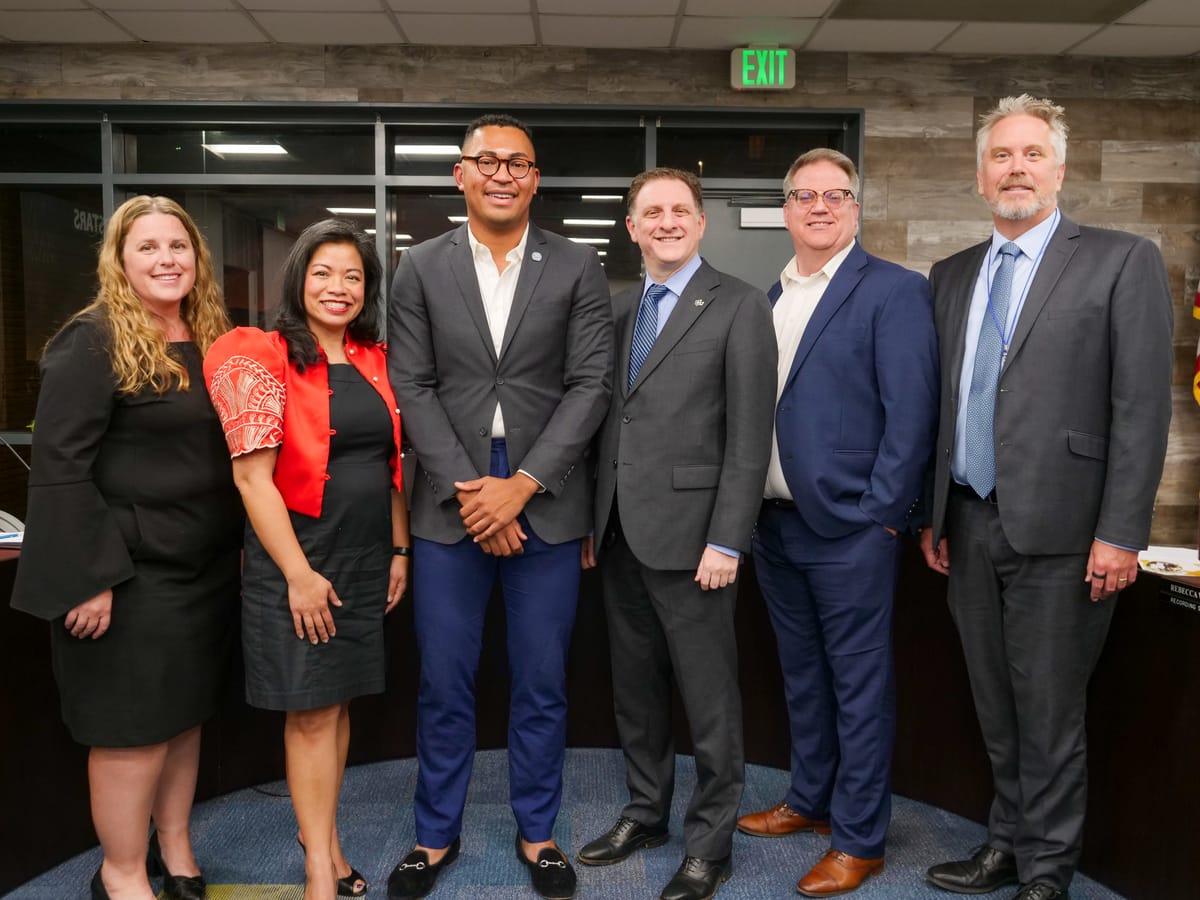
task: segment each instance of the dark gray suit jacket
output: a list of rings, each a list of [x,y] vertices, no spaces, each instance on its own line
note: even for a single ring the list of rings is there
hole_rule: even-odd
[[[1171,411],[1173,313],[1169,288],[1161,254],[1150,241],[1124,232],[1082,226],[1063,218],[1053,235],[1027,295],[999,382],[995,419],[998,510],[1005,534],[1015,550],[1025,555],[1087,553],[1094,537],[1124,547],[1141,548],[1148,542],[1155,495],[1162,471]],[[991,240],[935,264],[930,275],[942,361],[941,411],[931,500],[934,541],[943,536],[967,317],[973,288]]]
[[[510,469],[525,469],[546,487],[524,509],[536,534],[551,544],[583,537],[591,528],[591,487],[587,457],[591,440],[609,403],[613,333],[608,285],[595,251],[530,224],[523,262],[499,357],[489,331],[465,226],[416,246],[403,253],[390,291],[388,371],[401,413],[402,429],[416,453],[418,464],[410,490],[412,531],[417,537],[453,544],[465,536],[453,483],[489,474],[492,419],[497,401],[502,407]]]
[[[761,501],[771,446],[777,372],[777,348],[769,303],[761,291],[703,263],[683,292],[630,390],[626,389],[630,350],[641,286],[622,291],[613,299],[618,345],[611,404],[599,437],[596,519],[597,553],[615,501],[619,504],[621,526],[630,549],[645,566],[665,570],[695,570],[708,542],[747,551]]]

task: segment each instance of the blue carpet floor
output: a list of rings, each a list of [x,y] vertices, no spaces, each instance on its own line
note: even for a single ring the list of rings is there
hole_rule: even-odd
[[[285,784],[281,782],[235,793],[198,805],[192,818],[196,855],[209,882],[209,900],[302,900],[303,860]],[[434,900],[535,898],[513,850],[515,827],[508,805],[507,756],[502,750],[478,753],[463,828],[461,857],[439,880]],[[411,806],[417,767],[412,759],[351,768],[346,774],[339,820],[345,854],[371,883],[369,897],[385,900],[387,874],[415,842]],[[885,872],[853,894],[856,899],[952,900],[953,896],[926,884],[922,872],[932,863],[960,857],[984,839],[984,827],[941,810],[895,796]],[[571,853],[610,827],[626,798],[622,757],[616,750],[573,749],[567,752],[563,809],[557,822],[556,841]],[[808,834],[773,840],[735,835],[734,876],[718,893],[719,900],[755,900],[796,897],[795,883],[828,847],[828,837]],[[628,900],[656,898],[684,855],[680,823],[695,780],[692,758],[679,756],[671,840],[664,846],[637,854],[622,864],[597,869],[577,865],[580,898]],[[70,900],[87,898],[87,885],[101,858],[98,848],[73,858],[7,895],[12,900]],[[773,806],[788,788],[786,772],[749,765],[743,812]],[[1078,875],[1069,892],[1074,900],[1120,900],[1120,895]],[[1008,900],[1015,889],[1009,888],[984,897]]]

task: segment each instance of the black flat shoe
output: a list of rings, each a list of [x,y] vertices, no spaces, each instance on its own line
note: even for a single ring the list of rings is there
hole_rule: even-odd
[[[353,898],[365,896],[369,886],[364,876],[352,866],[349,875],[337,879],[337,896]],[[302,839],[297,834],[297,842],[306,854],[306,848]],[[361,882],[362,888],[355,887]]]
[[[576,875],[573,868],[561,850],[555,847],[545,847],[539,851],[536,861],[530,861],[523,850],[521,837],[518,832],[515,843],[516,855],[529,871],[532,886],[536,893],[547,900],[568,900],[573,896],[576,886]]]
[[[584,845],[577,853],[577,860],[585,865],[596,866],[610,865],[622,861],[639,849],[659,847],[669,839],[668,830],[663,827],[652,827],[622,816],[607,833]]]
[[[394,869],[388,879],[388,900],[416,900],[429,894],[432,890],[441,872],[457,859],[460,849],[460,838],[456,837],[441,860],[436,863],[430,863],[427,852],[423,850],[413,850]]]
[[[100,869],[98,869],[90,883],[90,891],[92,900],[110,900],[110,897],[103,882]]]
[[[148,873],[153,877],[159,875],[163,876],[163,896],[168,900],[206,900],[206,884],[203,876],[175,876],[170,873],[163,862],[158,838],[156,832],[151,836],[148,850],[147,865]]]

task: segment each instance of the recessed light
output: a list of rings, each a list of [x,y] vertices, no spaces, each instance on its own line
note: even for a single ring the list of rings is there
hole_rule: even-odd
[[[286,149],[277,143],[267,144],[205,143],[201,145],[207,150],[222,159],[227,155],[288,155]]]
[[[581,199],[584,201],[595,202],[622,202],[625,198],[621,195],[594,195],[581,195]]]
[[[455,145],[411,144],[413,145],[396,144],[393,149],[396,155],[413,156],[454,157],[461,157],[461,148]]]
[[[354,207],[325,207],[329,212],[335,215],[360,215],[365,216],[370,215],[372,216],[376,214],[376,208]]]
[[[606,245],[610,243],[610,238],[594,237],[570,237],[569,240],[578,243],[596,245]]]
[[[563,224],[569,226],[600,227],[613,227],[616,223],[616,219],[610,219],[572,218],[563,218]]]

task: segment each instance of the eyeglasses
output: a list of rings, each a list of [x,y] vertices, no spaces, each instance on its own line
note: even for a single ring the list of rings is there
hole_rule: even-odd
[[[793,189],[787,193],[786,198],[794,202],[799,206],[803,208],[811,207],[815,204],[818,197],[822,198],[826,206],[830,209],[839,209],[845,201],[854,199],[854,193],[847,189],[836,189],[820,192],[810,189]]]
[[[489,177],[495,175],[503,164],[512,178],[519,180],[525,178],[534,167],[533,161],[523,157],[514,157],[503,159],[490,155],[481,155],[479,156],[464,156],[460,159],[473,161],[481,174]]]

